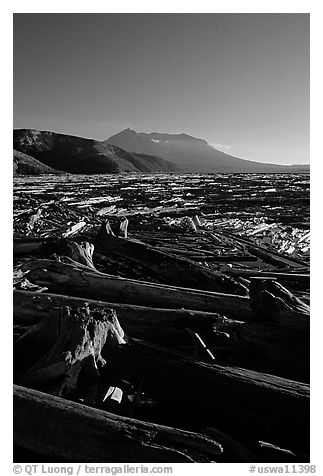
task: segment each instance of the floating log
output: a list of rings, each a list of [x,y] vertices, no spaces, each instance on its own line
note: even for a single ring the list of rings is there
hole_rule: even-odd
[[[180,287],[169,286],[122,278],[92,271],[86,268],[82,269],[56,261],[46,260],[26,260],[22,265],[22,270],[30,270],[28,277],[31,282],[47,286],[50,292],[65,294],[110,302],[123,303],[153,307],[165,307],[169,309],[178,309],[182,308],[202,311],[217,312],[239,320],[246,318],[252,318],[253,314],[247,297]]]
[[[169,285],[194,288],[210,291],[224,292],[232,294],[247,295],[248,292],[246,287],[240,283],[229,277],[198,264],[191,260],[158,250],[154,247],[138,241],[113,236],[107,233],[103,225],[95,241],[95,245],[100,253],[116,254],[134,262],[157,273],[165,279]]]
[[[172,352],[144,342],[131,341],[131,345],[124,346],[117,356],[118,368],[128,375],[146,375],[145,391],[167,408],[167,414],[178,420],[179,424],[192,429],[196,425],[213,426],[240,441],[270,441],[284,448],[308,454],[309,428],[309,385],[267,374],[240,368],[202,362],[178,353]],[[187,420],[187,408],[194,409]]]
[[[15,454],[19,459],[19,452],[26,450],[44,458],[48,458],[52,461],[61,462],[92,462],[101,463],[142,462],[157,463],[166,462],[170,463],[181,462],[216,462],[222,453],[222,446],[210,438],[203,435],[120,416],[109,413],[44,393],[14,385],[14,422],[13,426]]]

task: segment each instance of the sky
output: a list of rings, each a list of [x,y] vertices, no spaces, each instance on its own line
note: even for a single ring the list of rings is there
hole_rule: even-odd
[[[14,128],[27,128],[47,130],[102,140],[128,127],[140,132],[186,133],[206,140],[215,147],[237,157],[255,161],[288,164],[309,163],[310,39],[310,15],[297,13],[259,14],[109,14],[20,14],[14,14],[13,84]]]

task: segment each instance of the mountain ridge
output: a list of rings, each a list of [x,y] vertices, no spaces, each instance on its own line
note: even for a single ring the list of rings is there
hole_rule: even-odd
[[[104,141],[100,141],[48,131],[42,131],[35,129],[15,129],[13,132],[13,144],[15,149],[36,159],[46,165],[55,169],[59,169],[71,173],[107,173],[130,172],[144,172],[148,173],[161,172],[173,172],[178,171],[177,167],[165,159],[145,154],[130,153],[118,147]]]
[[[139,133],[129,128],[102,141],[72,135],[34,129],[13,129],[13,141],[14,149],[29,156],[53,169],[70,173],[106,173],[135,172],[148,173],[171,172],[221,173],[292,173],[309,171],[309,165],[282,165],[256,162],[239,158],[220,151],[203,139],[197,138],[184,133],[175,134],[154,132],[148,133],[143,132]]]
[[[34,158],[28,155],[14,149],[13,152],[13,175],[30,175],[53,174],[62,174],[63,172],[52,168],[46,165]]]
[[[203,139],[197,138],[184,133],[179,134],[159,133],[154,132],[150,133],[138,132],[128,128],[112,136],[105,141],[132,152],[141,153],[148,153],[159,156],[171,161],[184,171],[201,172],[221,172],[225,173],[244,172],[288,172],[309,170],[309,165],[305,164],[299,165],[285,165],[257,162],[239,158],[218,150]]]

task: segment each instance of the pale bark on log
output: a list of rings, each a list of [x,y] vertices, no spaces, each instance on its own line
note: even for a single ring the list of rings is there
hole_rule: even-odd
[[[119,416],[37,391],[15,386],[14,391],[14,423],[13,427],[14,441],[18,454],[20,449],[33,452],[40,456],[47,457],[58,462],[125,463],[143,462],[156,463],[166,462],[170,463],[181,462],[217,462],[222,452],[222,447],[215,441],[203,435]]]
[[[268,441],[286,448],[307,454],[309,449],[309,385],[271,375],[245,369],[201,362],[178,353],[172,352],[143,342],[131,341],[131,345],[124,346],[118,356],[118,368],[129,374],[139,375],[146,374],[145,391],[158,401],[163,403],[170,412],[187,424],[214,426],[221,431],[241,441],[261,440]],[[187,421],[187,408],[194,409]]]
[[[194,289],[155,284],[146,282],[122,278],[84,269],[79,269],[70,265],[49,260],[26,260],[22,266],[22,270],[30,270],[29,279],[34,283],[47,286],[50,292],[66,294],[93,299],[98,299],[103,301],[147,306],[160,308],[161,305],[169,309],[180,308],[221,313],[228,317],[244,320],[244,318],[252,318],[253,314],[247,297]]]
[[[255,292],[255,284],[251,286],[252,298],[215,292],[161,285],[123,278],[92,271],[83,265],[75,263],[75,266],[48,260],[29,261],[23,263],[22,270],[31,270],[28,276],[33,283],[47,287],[50,292],[66,294],[111,302],[158,307],[162,305],[168,308],[183,308],[202,311],[217,312],[231,318],[239,320],[250,320],[254,318],[262,320],[274,320],[287,327],[308,330],[309,326],[309,307],[280,285],[268,280],[265,292]]]

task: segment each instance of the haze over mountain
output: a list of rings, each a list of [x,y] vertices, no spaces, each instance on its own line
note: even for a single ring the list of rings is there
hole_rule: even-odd
[[[273,164],[266,164],[238,158],[225,153],[216,149],[204,140],[185,134],[151,133],[137,132],[128,128],[115,135],[111,136],[105,143],[109,143],[131,152],[150,154],[158,156],[170,161],[177,165],[182,171],[201,172],[215,172],[226,173],[253,172],[257,173],[268,172],[292,172],[309,171],[309,165],[303,165],[285,166]]]
[[[102,142],[75,136],[60,134],[52,132],[27,129],[14,130],[13,137],[13,145],[15,149],[36,159],[47,166],[67,172],[74,173],[107,173],[130,172],[171,172],[179,170],[175,165],[159,157],[144,154],[130,153],[104,141]]]

